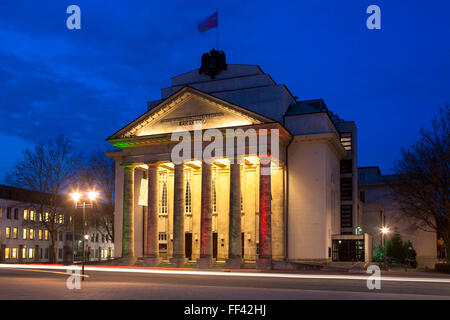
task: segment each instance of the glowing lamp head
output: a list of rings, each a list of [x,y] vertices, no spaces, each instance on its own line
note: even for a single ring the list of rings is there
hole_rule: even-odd
[[[98,196],[98,193],[94,191],[90,191],[92,192],[88,192],[88,196],[90,201],[95,201]]]
[[[70,195],[74,201],[74,202],[78,202],[80,200],[81,196],[81,194],[77,192],[74,192],[70,194]]]
[[[87,234],[85,234],[84,237],[85,240],[88,240],[89,239],[89,235]]]
[[[381,231],[383,234],[386,234],[390,231],[389,230],[387,227],[383,227],[382,226]]]

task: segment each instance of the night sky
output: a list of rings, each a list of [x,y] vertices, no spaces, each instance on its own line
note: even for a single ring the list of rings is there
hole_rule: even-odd
[[[71,137],[80,149],[87,151],[107,147],[106,138],[146,111],[146,101],[160,99],[160,88],[170,86],[170,77],[199,67],[201,55],[216,45],[216,29],[200,34],[197,29],[197,23],[219,9],[219,47],[226,52],[228,63],[257,64],[277,82],[286,85],[293,94],[301,99],[323,98],[330,110],[346,120],[355,120],[358,130],[358,166],[379,165],[384,173],[389,173],[400,156],[400,148],[409,145],[416,139],[419,128],[427,125],[438,113],[439,107],[450,103],[450,40],[450,1],[356,0],[334,1],[203,1],[97,1],[90,0],[52,1],[0,0],[0,139],[2,150],[0,161],[0,181],[24,149],[61,132]],[[366,9],[371,3],[381,7],[381,30],[367,30],[366,25]],[[81,7],[81,30],[68,30],[66,26],[66,9],[71,3]]]

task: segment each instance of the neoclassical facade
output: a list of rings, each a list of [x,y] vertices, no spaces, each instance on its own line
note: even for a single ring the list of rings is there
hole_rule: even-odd
[[[214,77],[203,75],[197,69],[172,78],[172,86],[162,89],[162,99],[148,102],[148,111],[107,139],[118,151],[107,153],[116,163],[115,232],[115,253],[126,263],[133,263],[141,257],[146,265],[156,265],[165,262],[178,266],[196,262],[200,267],[209,267],[214,263],[221,263],[234,268],[253,263],[259,268],[269,268],[277,261],[303,261],[328,262],[339,256],[343,240],[356,253],[360,247],[363,261],[367,238],[361,230],[357,196],[356,147],[356,128],[353,122],[345,122],[330,112],[322,100],[298,101],[284,85],[278,84],[257,66],[228,64],[228,68]],[[346,198],[341,201],[341,176],[345,178]],[[346,171],[341,175],[343,163]]]

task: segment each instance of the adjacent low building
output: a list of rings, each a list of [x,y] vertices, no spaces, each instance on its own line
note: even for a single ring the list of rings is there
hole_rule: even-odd
[[[360,199],[362,203],[363,211],[362,229],[373,236],[372,249],[375,254],[377,246],[383,244],[388,237],[396,230],[400,233],[403,241],[410,241],[417,254],[417,267],[422,268],[426,267],[433,268],[437,260],[437,239],[436,232],[431,230],[425,231],[419,228],[412,218],[404,215],[399,208],[394,198],[390,185],[396,181],[396,175],[383,175],[378,167],[362,167],[358,169]],[[389,232],[385,235],[380,231],[384,226]]]
[[[43,214],[39,214],[37,209],[41,193],[9,186],[0,185],[0,263],[45,263],[50,261],[51,247],[51,235],[41,222],[48,218],[49,213],[44,210]],[[56,240],[56,262],[61,263],[69,263],[73,261],[81,261],[82,249],[81,233],[76,230],[71,222],[73,212],[62,208],[55,218],[55,223],[58,229]],[[112,259],[114,252],[114,242],[95,228],[91,227],[88,232],[89,238],[86,245],[88,261],[98,261]]]

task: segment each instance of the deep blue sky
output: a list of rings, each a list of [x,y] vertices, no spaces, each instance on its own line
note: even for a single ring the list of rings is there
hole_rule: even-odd
[[[450,42],[449,1],[360,0],[284,1],[91,1],[33,1],[1,0],[0,5],[0,139],[2,150],[0,161],[0,175],[10,169],[23,150],[52,135],[64,133],[73,138],[78,146],[87,150],[104,147],[104,139],[145,111],[146,101],[160,99],[160,88],[170,86],[170,77],[199,67],[201,54],[211,49],[216,44],[216,29],[199,35],[195,25],[219,8],[220,48],[227,52],[227,63],[257,64],[276,81],[284,84],[300,99],[323,98],[331,110],[347,120],[354,120],[358,128],[358,166],[378,165],[387,174],[400,154],[400,148],[413,143],[420,127],[427,125],[438,112],[439,107],[450,103]],[[366,9],[371,3],[381,6],[382,30],[366,29]],[[66,7],[71,4],[80,5],[82,15],[81,30],[66,29]]]

